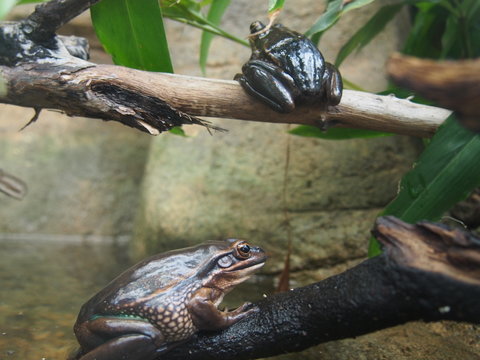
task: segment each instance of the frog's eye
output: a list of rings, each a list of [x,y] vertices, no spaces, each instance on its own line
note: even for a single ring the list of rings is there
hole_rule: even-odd
[[[240,258],[248,258],[250,255],[251,247],[246,243],[242,243],[238,245],[237,246],[237,252]]]
[[[254,21],[250,26],[250,30],[251,34],[257,33],[265,28],[265,26],[262,22],[258,21]]]
[[[231,266],[233,262],[231,257],[229,256],[225,256],[218,259],[218,265],[223,268],[227,268]]]

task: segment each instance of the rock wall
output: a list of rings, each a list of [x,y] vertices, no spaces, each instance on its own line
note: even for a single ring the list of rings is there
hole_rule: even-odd
[[[30,109],[0,104],[0,168],[22,179],[28,186],[28,195],[21,201],[10,198],[0,192],[0,233],[40,235],[120,236],[130,237],[138,203],[140,186],[151,137],[115,123],[83,118],[72,118],[57,112],[44,110],[37,121],[19,133],[21,128],[32,118],[34,111]],[[88,12],[67,25],[63,33],[89,37],[93,62],[108,61],[93,33]],[[32,11],[33,5],[16,7],[11,15],[12,19],[22,18]]]

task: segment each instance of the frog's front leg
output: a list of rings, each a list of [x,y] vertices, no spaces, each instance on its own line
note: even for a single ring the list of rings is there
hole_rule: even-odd
[[[293,78],[278,67],[261,60],[251,60],[242,66],[242,74],[237,74],[235,77],[247,93],[254,97],[259,99],[278,112],[285,113],[291,112],[295,107],[294,101],[297,91]]]
[[[245,303],[238,308],[232,311],[222,311],[218,310],[215,303],[211,300],[216,298],[216,292],[217,290],[209,288],[202,288],[193,296],[188,305],[188,309],[194,324],[199,330],[218,330],[226,328],[232,325],[258,309],[256,308],[252,308],[250,303]]]
[[[164,342],[164,337],[161,331],[148,322],[143,320],[137,319],[110,317],[100,317],[95,319],[87,321],[74,329],[79,343],[80,343],[83,355],[79,357],[79,360],[114,360],[118,359],[127,360],[147,360],[154,359],[159,352],[167,351]]]

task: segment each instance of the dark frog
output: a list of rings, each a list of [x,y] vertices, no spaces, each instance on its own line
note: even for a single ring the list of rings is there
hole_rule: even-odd
[[[246,303],[231,312],[220,311],[216,308],[228,291],[251,276],[253,272],[263,266],[267,257],[261,248],[250,246],[246,241],[233,239],[225,241],[212,241],[193,247],[160,254],[146,259],[124,272],[82,306],[73,330],[82,348],[74,358],[84,360],[150,360],[201,330],[215,330],[228,327],[257,309]]]
[[[343,86],[341,76],[337,69],[331,64],[325,61],[322,55],[315,45],[305,36],[287,28],[280,24],[276,24],[266,30],[263,23],[256,21],[250,25],[250,43],[252,51],[251,58],[242,68],[242,74],[238,74],[235,78],[249,94],[264,102],[276,111],[284,113],[291,112],[295,107],[295,103],[319,103],[325,106],[338,104],[341,99]]]

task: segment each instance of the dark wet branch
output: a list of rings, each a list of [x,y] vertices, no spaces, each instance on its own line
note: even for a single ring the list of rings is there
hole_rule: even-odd
[[[32,40],[39,43],[45,43],[55,36],[55,34],[59,28],[74,18],[82,13],[100,0],[54,0],[36,6],[35,11],[29,16],[25,20],[21,21],[21,28],[28,36]]]
[[[154,135],[185,124],[194,124],[201,125],[213,130],[223,130],[212,125],[208,121],[192,116],[173,107],[168,100],[172,93],[166,93],[166,99],[154,90],[159,86],[155,82],[155,74],[130,69],[117,66],[97,65],[71,57],[70,62],[32,63],[23,64],[12,67],[0,66],[0,71],[8,86],[8,93],[0,97],[0,102],[21,106],[63,110],[67,115],[88,117],[92,118],[117,121],[123,124]]]
[[[162,356],[161,359],[251,359],[298,351],[324,342],[357,336],[381,329],[415,320],[434,321],[444,319],[480,323],[480,240],[464,232],[429,223],[409,225],[391,217],[379,218],[373,234],[384,244],[385,252],[380,256],[370,259],[343,273],[312,285],[269,297],[257,303],[259,311],[253,315],[220,333],[204,334]]]

